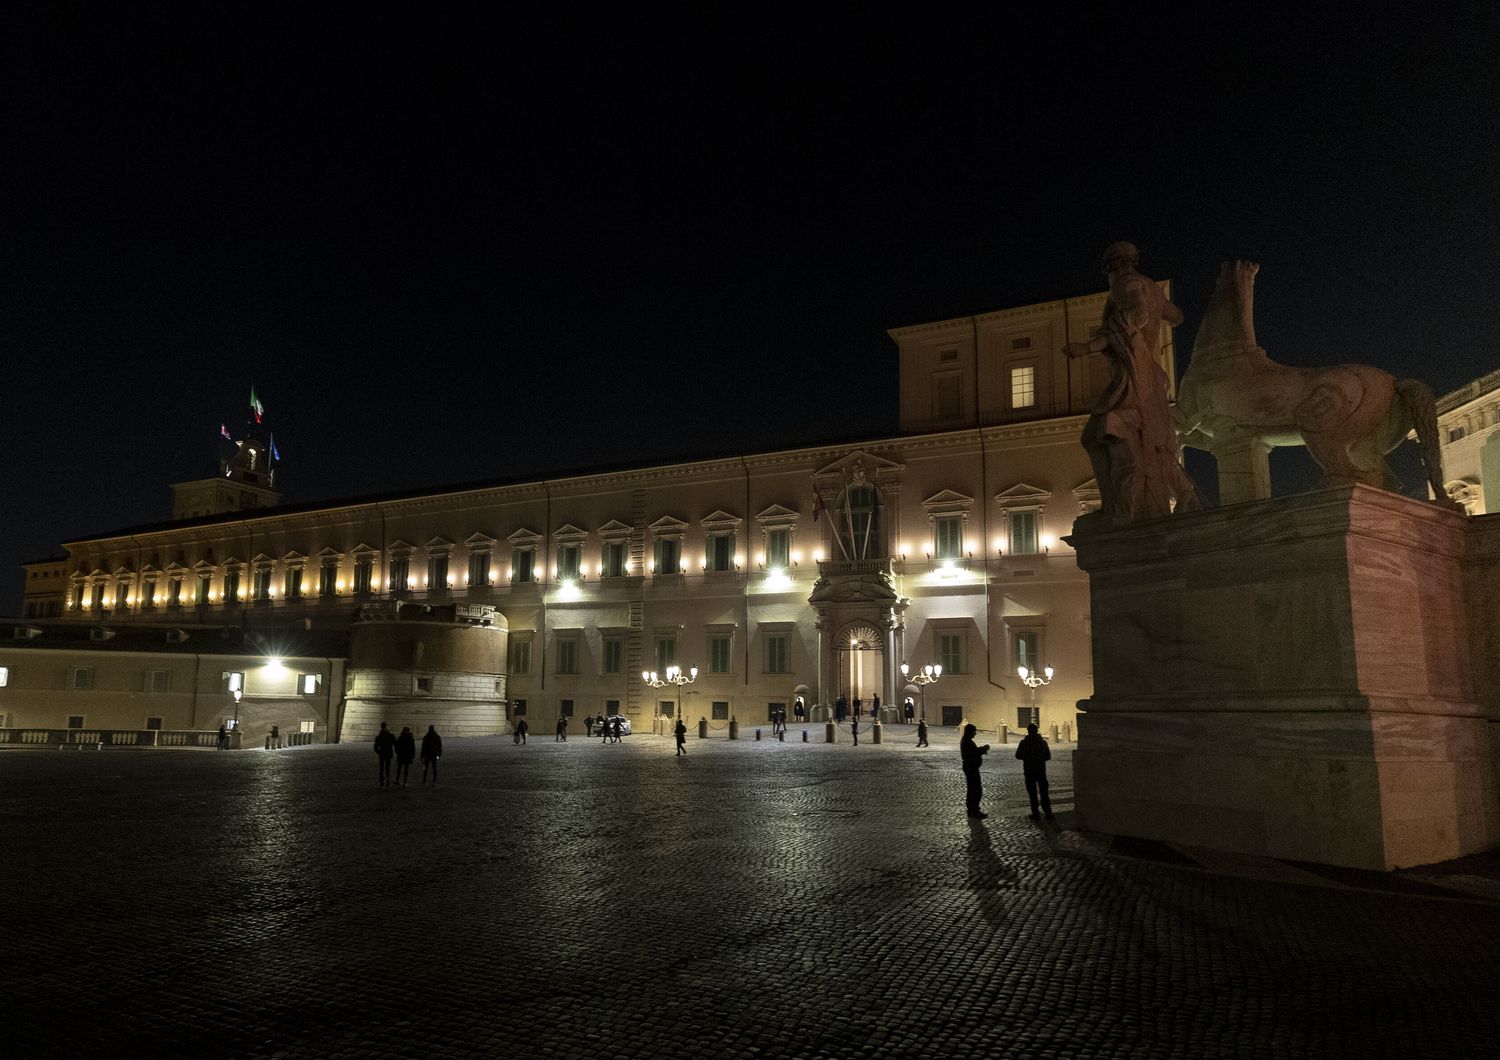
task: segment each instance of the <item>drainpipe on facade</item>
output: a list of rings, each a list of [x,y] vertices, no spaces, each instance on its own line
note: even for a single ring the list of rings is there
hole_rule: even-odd
[[[743,684],[748,688],[750,671],[749,632],[751,552],[750,543],[750,523],[751,491],[748,465],[743,456],[738,458],[742,466],[744,481],[746,537],[745,572],[743,599],[744,629],[742,636],[744,665]]]
[[[539,626],[540,638],[540,649],[539,653],[540,665],[538,689],[544,692],[546,687],[546,666],[547,632],[546,620],[547,608],[546,594],[550,583],[550,564],[552,553],[551,546],[550,483],[543,479],[545,502],[544,552],[541,567],[540,620]]]

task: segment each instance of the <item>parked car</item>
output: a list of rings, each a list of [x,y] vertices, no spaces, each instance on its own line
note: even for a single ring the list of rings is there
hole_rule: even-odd
[[[620,725],[620,736],[631,735],[631,723],[624,715],[613,715],[602,718],[596,722],[595,733],[599,734],[601,730],[606,733],[611,731],[610,727],[613,722],[618,721]]]

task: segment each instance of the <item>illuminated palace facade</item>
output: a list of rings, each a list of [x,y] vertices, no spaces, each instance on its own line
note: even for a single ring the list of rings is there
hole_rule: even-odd
[[[641,671],[698,668],[681,702],[689,722],[759,724],[801,696],[811,713],[841,695],[898,707],[908,696],[933,724],[1021,725],[1032,718],[1033,693],[1016,678],[1017,665],[1054,668],[1054,681],[1035,696],[1042,725],[1072,723],[1076,701],[1092,693],[1088,585],[1064,539],[1077,515],[1097,505],[1097,489],[1078,436],[1108,376],[1102,358],[1066,362],[1061,346],[1098,325],[1103,294],[896,329],[901,388],[900,434],[850,443],[316,505],[281,507],[245,441],[224,478],[177,486],[177,520],[66,542],[65,556],[27,565],[26,615],[105,626],[346,633],[363,606],[390,603],[491,605],[509,630],[504,670],[495,686],[506,725],[521,715],[542,732],[559,718],[622,712],[639,728],[677,710],[677,689],[648,687]],[[79,689],[69,713],[89,715],[89,724],[139,724],[139,705],[111,706],[107,688]],[[62,723],[27,712],[21,644],[6,655],[13,677],[0,696],[7,726]],[[942,678],[921,688],[903,678],[899,664],[942,666]],[[334,689],[317,727],[336,740],[344,706]],[[1161,356],[1169,378],[1175,378],[1170,332],[1163,330]]]

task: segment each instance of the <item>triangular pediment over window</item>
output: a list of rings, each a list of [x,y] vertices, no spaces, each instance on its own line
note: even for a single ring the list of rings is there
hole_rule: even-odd
[[[282,557],[282,562],[305,562],[307,558],[306,555],[296,550],[291,550]]]
[[[414,547],[411,543],[407,542],[403,539],[397,539],[388,546],[388,552],[395,554],[406,552],[411,552]]]
[[[950,489],[945,489],[923,501],[923,506],[929,515],[941,515],[957,513],[965,513],[971,510],[973,503],[973,498]]]
[[[771,527],[792,525],[800,521],[800,513],[784,506],[777,504],[769,507],[757,514],[755,518],[761,525]]]
[[[714,531],[724,531],[737,529],[742,521],[739,517],[732,515],[721,510],[717,510],[700,520],[700,524],[705,530]]]
[[[464,544],[469,551],[491,551],[496,544],[496,539],[485,534],[476,532],[465,539]]]
[[[587,537],[587,532],[571,524],[564,524],[555,531],[553,535],[554,539],[568,542],[579,541]]]
[[[338,560],[343,558],[343,554],[331,547],[326,547],[319,551],[318,556],[319,560]]]
[[[633,530],[630,526],[617,520],[612,520],[597,529],[596,533],[602,538],[615,539],[629,536]]]
[[[534,544],[540,539],[541,535],[537,532],[528,528],[523,527],[508,535],[507,540],[516,545]]]
[[[352,554],[359,556],[367,556],[375,554],[379,551],[364,543],[360,543],[351,550]]]
[[[995,495],[1002,509],[1012,508],[1045,507],[1051,496],[1049,491],[1024,483],[1019,483]]]
[[[440,536],[431,539],[427,542],[425,547],[430,551],[450,551],[453,547],[453,542]]]
[[[664,516],[649,525],[652,533],[659,536],[685,533],[689,525],[678,518]]]
[[[1100,507],[1101,503],[1100,491],[1095,478],[1090,478],[1071,489],[1082,513],[1096,512]]]
[[[852,452],[843,457],[828,464],[814,472],[815,477],[827,475],[853,475],[858,465],[868,477],[875,477],[878,472],[899,472],[905,466],[861,449]]]

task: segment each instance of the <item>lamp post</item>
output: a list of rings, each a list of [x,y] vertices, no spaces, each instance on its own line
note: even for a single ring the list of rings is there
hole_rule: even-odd
[[[1028,669],[1025,665],[1018,666],[1018,674],[1020,678],[1031,690],[1031,711],[1034,723],[1039,725],[1039,715],[1037,711],[1036,700],[1037,688],[1044,685],[1050,684],[1055,670],[1049,666],[1044,667],[1044,676]]]
[[[900,670],[904,679],[918,685],[921,693],[921,720],[925,723],[925,687],[937,680],[942,676],[942,666],[937,664],[929,664],[924,666],[920,672],[912,674],[909,664],[904,661],[900,664]]]
[[[676,686],[676,704],[677,718],[681,720],[682,698],[682,686],[695,682],[699,669],[694,665],[685,673],[677,665],[667,667],[666,673],[659,677],[656,671],[642,671],[643,683],[652,688],[659,688],[671,685]]]

